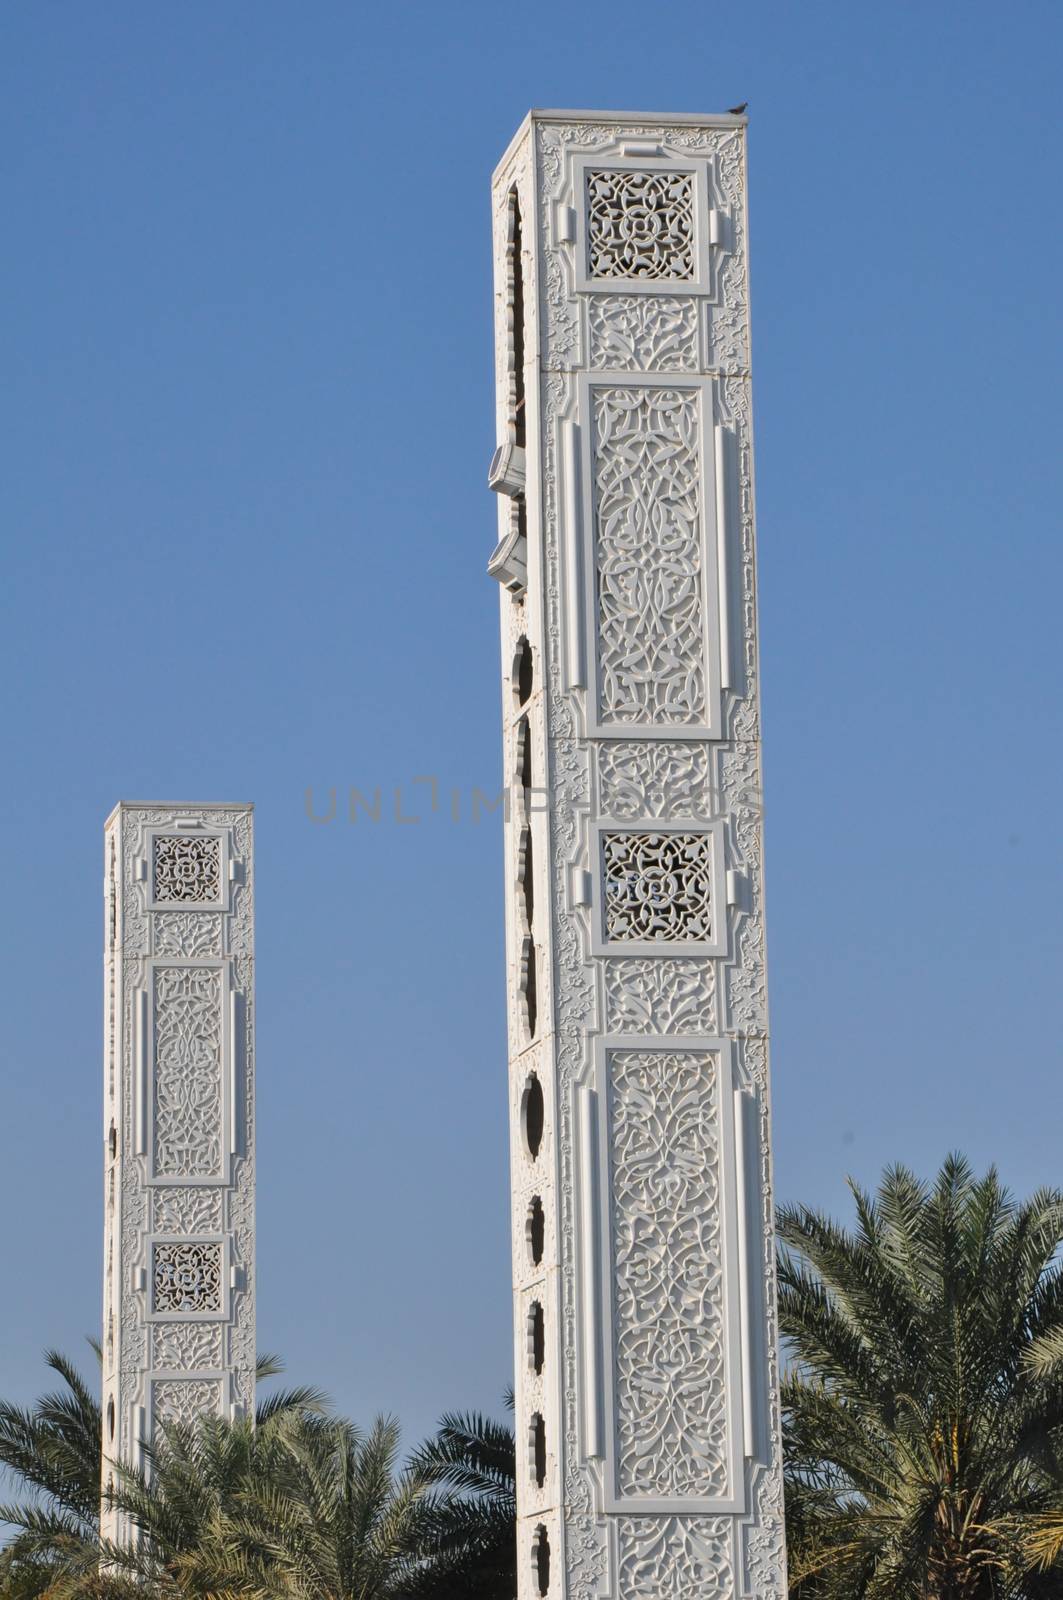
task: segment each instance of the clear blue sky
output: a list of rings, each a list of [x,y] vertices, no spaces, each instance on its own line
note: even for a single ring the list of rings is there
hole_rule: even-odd
[[[927,1173],[955,1146],[1022,1189],[1060,1178],[1060,167],[1061,11],[1053,3],[731,3],[378,6],[246,0],[181,5],[35,2],[4,7],[0,40],[3,196],[3,724],[4,976],[0,1394],[33,1395],[46,1343],[74,1350],[99,1326],[101,824],[116,798],[254,799],[258,825],[259,1339],[358,1418],[394,1409],[414,1441],[446,1406],[497,1407],[510,1370],[501,843],[498,821],[310,825],[305,788],[399,786],[410,814],[419,773],[468,794],[500,785],[496,588],[484,575],[495,511],[483,482],[493,436],[488,180],[528,105],[712,111],[751,101],[752,236],[777,1176],[779,1196],[845,1210],[844,1173],[868,1182],[898,1158]]]

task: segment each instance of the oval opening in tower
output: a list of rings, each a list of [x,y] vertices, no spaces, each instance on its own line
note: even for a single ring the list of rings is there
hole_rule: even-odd
[[[532,1564],[534,1581],[537,1593],[543,1598],[548,1594],[550,1578],[550,1548],[546,1527],[540,1524],[536,1529],[533,1539]]]
[[[540,1196],[532,1197],[526,1221],[526,1240],[532,1265],[537,1266],[542,1263],[545,1246],[545,1214]]]
[[[113,1440],[114,1436],[115,1422],[115,1409],[113,1397],[108,1401],[107,1412],[108,1440]]]
[[[526,636],[519,640],[515,653],[512,674],[512,682],[518,705],[523,706],[531,697],[534,679],[532,650]]]
[[[543,1308],[540,1302],[534,1301],[529,1310],[527,1324],[527,1340],[529,1364],[533,1373],[538,1377],[542,1374],[545,1362],[545,1321]]]
[[[112,1119],[109,1130],[108,1139],[109,1154],[112,1161],[116,1158],[117,1148],[117,1134],[116,1125]]]
[[[536,1486],[541,1489],[545,1486],[547,1465],[545,1421],[540,1413],[534,1413],[529,1424],[529,1453],[530,1465]]]
[[[525,1147],[532,1160],[536,1160],[542,1143],[545,1120],[545,1103],[541,1084],[537,1075],[533,1071],[527,1079],[522,1099],[521,1117]]]

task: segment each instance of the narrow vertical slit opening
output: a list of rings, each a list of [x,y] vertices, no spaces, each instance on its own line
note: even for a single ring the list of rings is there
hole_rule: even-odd
[[[529,1463],[536,1487],[541,1489],[545,1486],[547,1466],[545,1421],[539,1412],[532,1415],[529,1427]]]
[[[525,928],[530,932],[532,926],[534,905],[533,841],[530,827],[526,826],[521,831],[519,850],[519,880],[522,898]]]
[[[526,1239],[532,1266],[539,1266],[543,1260],[545,1245],[545,1213],[540,1196],[536,1195],[531,1201],[526,1222]]]
[[[550,1581],[550,1549],[547,1531],[544,1525],[540,1524],[536,1529],[533,1540],[533,1576],[537,1592],[541,1598],[548,1594]]]
[[[529,935],[523,939],[521,957],[521,994],[523,1005],[525,1025],[529,1041],[536,1037],[537,1023],[537,954],[534,939]]]
[[[527,808],[532,788],[532,764],[531,731],[528,717],[525,715],[519,722],[517,740],[517,779]]]
[[[545,1365],[545,1321],[543,1308],[540,1302],[536,1301],[531,1305],[528,1316],[527,1338],[529,1365],[534,1375],[541,1376]]]
[[[522,637],[517,644],[513,663],[512,682],[518,705],[524,706],[531,697],[534,682],[533,671],[533,660],[531,648],[526,637]]]

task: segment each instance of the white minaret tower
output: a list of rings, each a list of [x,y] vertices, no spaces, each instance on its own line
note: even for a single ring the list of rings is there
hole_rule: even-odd
[[[493,184],[499,444],[489,475],[499,497],[500,541],[488,569],[502,584],[503,691],[508,808],[506,843],[520,1600],[786,1599],[777,1371],[764,948],[745,173],[745,118],[532,112],[497,169]]]
[[[104,1483],[112,1460],[140,1463],[159,1420],[249,1414],[254,1404],[253,818],[251,806],[122,804],[110,815],[105,830],[105,1224],[103,1410]],[[125,1531],[104,1503],[103,1536],[119,1538]]]

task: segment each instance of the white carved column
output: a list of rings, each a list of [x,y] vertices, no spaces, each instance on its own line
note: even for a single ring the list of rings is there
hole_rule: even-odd
[[[251,806],[118,805],[105,829],[105,1229],[103,1405],[104,1483],[114,1460],[140,1464],[161,1419],[193,1419],[199,1412],[229,1417],[253,1412],[255,1352],[254,1285],[253,841]],[[104,1537],[121,1538],[125,1530],[104,1504]]]
[[[520,1600],[786,1597],[775,1313],[761,845],[760,766],[748,336],[744,118],[630,118],[548,111],[527,118],[494,176],[498,446],[489,477],[499,496],[499,542],[488,569],[502,584],[503,694],[508,805],[506,843]]]

